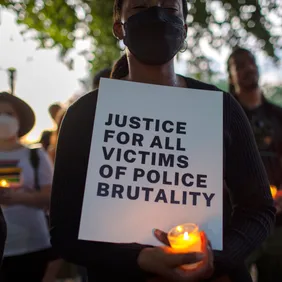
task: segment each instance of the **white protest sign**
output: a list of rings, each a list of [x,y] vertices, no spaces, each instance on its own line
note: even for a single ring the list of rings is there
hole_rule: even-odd
[[[223,92],[207,91],[145,84],[106,79],[102,79],[99,90],[86,183],[79,233],[79,239],[84,240],[120,243],[128,243],[135,242],[144,244],[161,245],[152,235],[152,229],[157,228],[168,231],[175,226],[185,223],[195,223],[206,232],[215,250],[222,250],[223,191]]]

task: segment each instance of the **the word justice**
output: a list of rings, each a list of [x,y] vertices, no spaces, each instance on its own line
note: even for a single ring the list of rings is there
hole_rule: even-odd
[[[153,131],[158,132],[162,131],[166,133],[173,133],[185,135],[186,133],[186,125],[188,125],[184,122],[175,122],[168,120],[162,121],[158,119],[148,118],[141,118],[133,116],[134,117],[129,117],[125,115],[113,114],[109,113],[108,119],[105,124],[107,126],[113,126],[120,127],[120,128],[128,126],[133,129],[136,129],[143,128],[147,131]]]

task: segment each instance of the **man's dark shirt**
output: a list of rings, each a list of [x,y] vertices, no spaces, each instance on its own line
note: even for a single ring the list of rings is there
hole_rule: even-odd
[[[261,157],[268,175],[269,180],[270,184],[275,186],[280,190],[282,187],[282,108],[279,107],[271,103],[264,98],[263,97],[263,102],[260,106],[256,108],[251,110],[244,107],[243,108],[246,114],[250,121]],[[277,216],[276,225],[282,226],[282,216]]]

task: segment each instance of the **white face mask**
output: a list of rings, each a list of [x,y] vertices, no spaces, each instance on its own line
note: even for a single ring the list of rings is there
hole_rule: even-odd
[[[19,125],[18,121],[15,117],[4,114],[0,114],[0,139],[5,140],[9,139],[16,136],[19,130]]]

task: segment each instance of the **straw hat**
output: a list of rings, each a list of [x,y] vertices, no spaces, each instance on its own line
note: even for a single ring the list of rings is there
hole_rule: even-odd
[[[30,132],[33,127],[35,123],[35,115],[31,107],[25,102],[19,98],[7,92],[0,92],[0,102],[6,102],[11,104],[15,110],[18,116],[19,120],[19,129],[18,136],[21,137],[25,135],[29,132]]]

